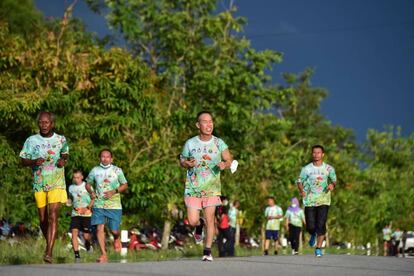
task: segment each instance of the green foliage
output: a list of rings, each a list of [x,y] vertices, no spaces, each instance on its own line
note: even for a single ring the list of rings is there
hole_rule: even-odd
[[[0,19],[5,20],[8,24],[10,31],[14,33],[18,33],[27,37],[31,37],[31,35],[38,31],[42,28],[43,23],[43,17],[40,11],[35,8],[32,0],[21,0],[17,1],[11,0],[2,0],[0,3]]]

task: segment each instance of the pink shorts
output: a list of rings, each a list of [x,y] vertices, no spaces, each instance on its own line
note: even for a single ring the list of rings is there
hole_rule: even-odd
[[[186,207],[188,208],[192,208],[196,209],[201,210],[204,208],[212,206],[219,206],[222,204],[221,200],[219,196],[203,197],[196,197],[186,196],[184,199]]]

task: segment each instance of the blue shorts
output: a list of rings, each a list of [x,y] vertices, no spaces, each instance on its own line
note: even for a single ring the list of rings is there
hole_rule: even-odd
[[[266,240],[271,240],[269,239],[278,240],[279,231],[277,230],[266,230],[265,232],[265,236]]]
[[[119,227],[121,223],[122,209],[111,209],[97,208],[93,208],[92,211],[91,225],[94,225],[107,224],[110,230],[115,231],[119,230]]]

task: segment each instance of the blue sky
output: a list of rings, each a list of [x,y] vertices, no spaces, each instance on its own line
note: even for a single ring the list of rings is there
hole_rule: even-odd
[[[276,66],[272,72],[275,82],[279,82],[282,72],[302,72],[307,66],[316,69],[312,84],[327,89],[329,95],[322,105],[322,113],[334,124],[354,129],[359,142],[364,140],[367,129],[371,128],[382,130],[384,125],[400,125],[406,135],[414,132],[414,90],[412,84],[414,80],[414,1],[408,0],[275,0],[233,0],[238,9],[237,14],[247,18],[248,22],[245,28],[246,35],[256,49],[271,49],[282,52],[284,56],[283,63]],[[89,30],[102,35],[108,32],[105,19],[92,13],[83,1],[79,1],[73,15],[82,18]],[[65,0],[35,0],[36,6],[47,16],[62,16]],[[217,2],[221,5],[229,4],[229,0]]]

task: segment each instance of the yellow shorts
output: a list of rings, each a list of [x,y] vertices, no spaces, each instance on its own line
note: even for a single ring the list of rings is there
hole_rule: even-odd
[[[55,189],[47,192],[43,191],[35,192],[34,194],[37,207],[37,208],[41,208],[44,207],[49,204],[54,203],[66,203],[67,201],[67,195],[66,190],[62,189]]]

